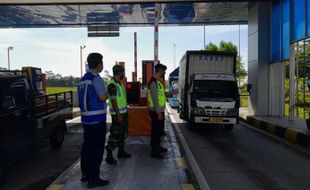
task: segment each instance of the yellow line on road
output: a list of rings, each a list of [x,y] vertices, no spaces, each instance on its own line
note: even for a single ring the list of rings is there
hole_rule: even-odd
[[[48,190],[60,190],[65,186],[62,184],[54,184],[47,189]]]
[[[184,190],[195,190],[194,186],[191,184],[181,184],[181,189]]]
[[[186,169],[187,167],[187,165],[184,158],[183,157],[179,157],[179,159],[178,157],[176,161],[177,163],[177,167],[180,168]]]

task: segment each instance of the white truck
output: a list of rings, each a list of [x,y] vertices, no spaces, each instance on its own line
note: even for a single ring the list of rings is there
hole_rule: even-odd
[[[236,71],[236,53],[230,53],[218,51],[187,51],[180,61],[179,70],[179,92],[178,96],[179,104],[179,117],[188,121],[188,127],[195,127],[207,125],[223,125],[227,130],[231,131],[233,127],[238,121],[240,102],[239,92],[235,75]]]

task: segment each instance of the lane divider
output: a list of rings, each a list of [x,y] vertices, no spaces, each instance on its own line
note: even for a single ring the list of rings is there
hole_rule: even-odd
[[[284,139],[288,141],[299,145],[310,149],[310,134],[307,134],[297,130],[298,129],[292,128],[288,128],[263,121],[251,116],[246,116],[246,118],[240,117],[238,118],[242,121],[256,128],[267,132],[273,135]]]

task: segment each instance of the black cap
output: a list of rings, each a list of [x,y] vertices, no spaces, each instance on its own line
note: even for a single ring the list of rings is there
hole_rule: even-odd
[[[112,69],[113,71],[113,75],[118,75],[116,74],[121,73],[125,71],[124,67],[120,65],[114,65]]]
[[[161,70],[166,71],[167,68],[168,67],[160,63],[159,63],[155,65],[155,71],[157,71]]]

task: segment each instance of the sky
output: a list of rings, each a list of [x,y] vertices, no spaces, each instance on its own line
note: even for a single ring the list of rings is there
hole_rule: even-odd
[[[126,66],[126,74],[129,82],[131,79],[131,73],[134,69],[134,32],[137,32],[137,36],[138,78],[141,77],[142,65],[142,60],[150,60],[154,59],[154,27],[120,27],[120,37],[101,37],[91,38],[87,37],[87,28],[48,28],[38,29],[34,28],[30,29],[0,29],[0,67],[4,68],[8,68],[8,47],[12,46],[14,49],[9,51],[11,69],[20,69],[24,66],[30,66],[42,68],[43,72],[48,71],[65,76],[80,77],[80,45],[86,45],[82,52],[83,62],[85,64],[88,53],[97,52],[103,54],[104,70],[108,71],[112,75],[112,68],[116,61],[124,61]],[[171,73],[178,65],[181,58],[187,50],[201,50],[204,46],[204,37],[206,45],[210,42],[217,44],[221,41],[230,41],[238,46],[239,42],[239,25],[231,25],[229,26],[205,26],[205,36],[203,26],[159,26],[159,60],[168,67],[166,74]],[[242,61],[247,69],[248,43],[248,25],[240,25],[240,45]],[[175,50],[173,45],[175,43]]]

